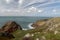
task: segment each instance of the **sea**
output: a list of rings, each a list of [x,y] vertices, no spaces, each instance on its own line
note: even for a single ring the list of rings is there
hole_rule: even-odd
[[[3,27],[4,24],[9,21],[15,21],[17,24],[22,25],[20,26],[24,29],[31,29],[31,24],[37,21],[38,20],[47,19],[51,17],[35,17],[23,16],[0,16],[0,28]]]

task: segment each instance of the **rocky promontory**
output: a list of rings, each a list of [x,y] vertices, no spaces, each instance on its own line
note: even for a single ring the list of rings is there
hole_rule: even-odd
[[[41,27],[46,24],[46,23],[48,19],[44,19],[42,20],[38,20],[31,25],[31,26],[36,28]]]
[[[15,31],[19,29],[20,30],[22,30],[21,26],[14,21],[10,21],[8,22],[1,28],[2,30],[2,32],[6,32],[10,33]]]
[[[60,29],[60,18],[58,17],[54,18],[53,18],[45,20],[39,20],[32,24],[32,27],[39,28],[37,27],[42,28],[44,27],[46,30],[51,31],[59,31]]]
[[[22,27],[14,21],[10,21],[6,23],[0,30],[0,38],[1,40],[5,40],[6,39],[7,40],[8,38],[8,40],[12,38],[16,38],[12,35],[14,34],[10,34],[18,30],[22,30]]]

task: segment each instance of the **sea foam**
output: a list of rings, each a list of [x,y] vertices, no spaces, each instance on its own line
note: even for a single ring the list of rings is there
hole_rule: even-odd
[[[35,28],[31,26],[33,23],[29,23],[31,24],[27,24],[28,28],[23,28],[23,30],[35,29]]]
[[[34,27],[30,26],[34,23],[29,23],[31,24],[28,24],[29,29],[34,29]]]

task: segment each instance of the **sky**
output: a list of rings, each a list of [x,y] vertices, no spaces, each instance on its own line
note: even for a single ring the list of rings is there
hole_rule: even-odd
[[[60,0],[0,0],[0,16],[34,16],[47,17],[60,17]]]

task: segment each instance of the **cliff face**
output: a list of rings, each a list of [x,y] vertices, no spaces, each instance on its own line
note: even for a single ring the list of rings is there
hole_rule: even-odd
[[[19,25],[14,21],[10,21],[8,22],[2,27],[2,31],[5,32],[6,32],[10,33],[15,31],[19,29],[20,30],[22,30],[21,26]]]

